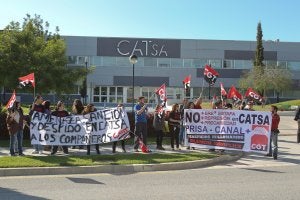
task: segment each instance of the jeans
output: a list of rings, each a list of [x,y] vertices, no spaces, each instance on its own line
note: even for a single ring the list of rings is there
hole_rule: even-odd
[[[161,130],[155,130],[156,136],[156,140],[157,148],[162,147],[163,133],[163,131]]]
[[[11,155],[15,155],[14,148],[15,142],[17,138],[17,133],[13,134],[10,134],[10,153]]]
[[[184,134],[185,132],[185,126],[181,125],[180,124],[179,138],[179,140],[180,144],[184,144],[185,137],[184,139],[185,136]]]
[[[38,152],[43,150],[43,146],[38,144],[35,144],[34,147],[35,151],[37,151]]]
[[[18,147],[18,153],[21,154],[23,153],[22,147],[23,143],[23,130],[19,130],[16,134]]]
[[[171,147],[173,150],[174,146],[174,139],[175,137],[176,147],[177,148],[179,148],[179,127],[171,125],[170,124],[170,129],[171,143]]]
[[[273,155],[274,158],[277,158],[278,152],[278,133],[273,133],[275,132],[271,131],[271,135],[270,142],[269,146],[270,146],[269,150],[269,154],[272,155]]]
[[[145,145],[147,145],[147,123],[139,122],[138,121],[135,125],[135,129],[134,136],[135,134],[134,143],[134,149],[138,149],[139,145],[139,139],[143,139],[142,140]]]

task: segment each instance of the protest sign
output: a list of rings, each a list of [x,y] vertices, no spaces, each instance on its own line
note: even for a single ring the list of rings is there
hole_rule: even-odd
[[[57,117],[52,115],[48,115],[40,112],[34,112],[31,119],[30,128],[30,134],[31,144],[52,145],[85,145],[105,143],[116,141],[131,137],[129,136],[130,127],[127,113],[123,109],[117,108],[113,108],[100,110],[84,115],[76,115],[64,117]]]
[[[214,149],[212,148],[221,149],[236,150],[248,152],[252,152],[267,153],[269,149],[270,134],[272,119],[270,112],[247,111],[243,110],[224,110],[212,109],[210,110],[184,109],[184,122],[186,133],[186,145],[193,147]]]

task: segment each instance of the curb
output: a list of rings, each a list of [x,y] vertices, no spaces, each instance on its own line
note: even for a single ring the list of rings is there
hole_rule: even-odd
[[[241,158],[245,153],[240,153],[236,155],[224,155],[211,159],[195,161],[179,162],[168,163],[156,164],[146,164],[124,165],[110,165],[92,166],[70,167],[49,167],[41,168],[43,167],[37,168],[8,168],[0,169],[0,177],[13,176],[21,176],[44,175],[54,175],[77,174],[107,173],[113,174],[116,173],[133,173],[140,172],[159,171],[180,170],[200,168],[230,162],[235,161]]]

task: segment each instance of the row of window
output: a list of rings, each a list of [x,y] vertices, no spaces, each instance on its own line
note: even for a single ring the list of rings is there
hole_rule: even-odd
[[[108,86],[98,86],[93,88],[92,101],[96,103],[98,102],[117,103],[132,103],[132,87]],[[156,103],[156,98],[154,94],[157,88],[153,87],[135,87],[134,93],[135,99],[139,96],[143,96],[147,98],[147,102],[152,103]],[[179,102],[184,97],[184,93],[183,88],[177,88],[167,87],[167,99],[172,100]],[[202,88],[191,88],[190,98],[195,98],[199,97],[202,92],[202,96],[208,98],[208,89],[204,87],[204,91]],[[280,93],[280,97],[300,97],[300,91],[294,91],[284,91]],[[212,87],[210,93],[211,96],[220,96],[220,87]],[[276,97],[276,92],[271,90],[266,92],[266,96],[270,98],[271,97]],[[246,92],[241,90],[240,89],[240,93],[243,94]],[[230,88],[225,88],[226,92]]]
[[[215,59],[191,59],[169,58],[156,58],[140,57],[135,65],[137,67],[146,67],[150,66],[152,67],[175,68],[203,68],[207,64],[209,64],[215,68],[244,69],[248,69],[252,68],[253,64],[253,60],[237,60]],[[91,56],[87,58],[88,65],[99,66],[118,66],[123,67],[121,66],[127,67],[131,66],[128,57],[111,57],[95,56]],[[300,61],[265,61],[265,66],[275,66],[279,67],[283,69],[300,70]],[[68,64],[81,65],[85,65],[85,60],[86,62],[85,56],[68,56]]]

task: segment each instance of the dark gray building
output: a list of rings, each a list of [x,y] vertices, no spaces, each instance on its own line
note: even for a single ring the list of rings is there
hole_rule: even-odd
[[[203,68],[206,64],[210,64],[220,75],[216,83],[211,89],[211,95],[220,95],[220,81],[227,90],[234,84],[238,89],[238,81],[244,71],[248,70],[252,67],[256,46],[256,41],[203,40],[181,39],[127,38],[91,37],[69,36],[64,36],[67,45],[68,67],[85,67],[86,60],[88,67],[93,66],[94,70],[88,77],[87,85],[88,89],[88,102],[100,105],[111,103],[128,103],[132,102],[132,87],[133,67],[129,60],[129,56],[133,54],[138,55],[138,61],[135,65],[135,84],[134,93],[135,98],[142,95],[149,99],[158,87],[165,83],[167,87],[167,95],[170,102],[178,102],[182,99],[184,94],[182,81],[186,76],[191,75],[191,98],[198,97],[203,90],[202,96],[208,99],[208,85],[203,78]],[[289,99],[300,99],[300,42],[263,41],[265,64],[290,69],[292,73],[293,85],[291,90],[284,91],[280,94],[280,98]],[[275,91],[268,91],[267,95],[268,99],[272,99],[276,97]],[[79,92],[80,82],[74,91],[75,94]],[[156,98],[151,98],[150,101],[154,102]],[[246,91],[239,91],[243,94]]]

